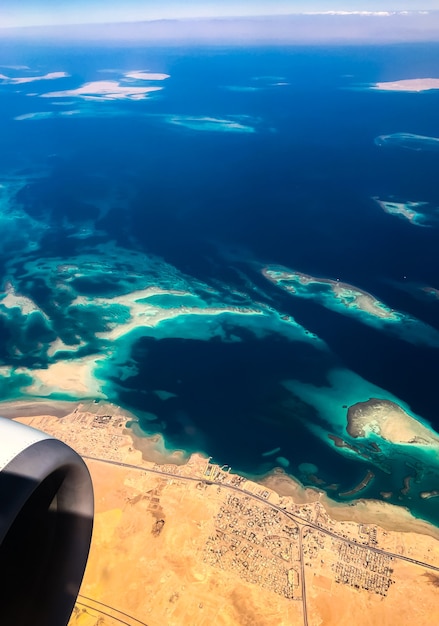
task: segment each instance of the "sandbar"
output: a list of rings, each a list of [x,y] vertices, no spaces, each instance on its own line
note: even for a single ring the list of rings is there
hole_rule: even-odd
[[[422,291],[423,291],[430,296],[436,299],[439,299],[439,289],[437,289],[433,287],[425,286],[427,287],[422,287]]]
[[[204,116],[186,116],[180,115],[178,116],[167,116],[166,121],[171,124],[184,127],[191,130],[213,132],[230,132],[251,133],[255,133],[256,129],[252,126],[245,124],[235,119],[216,118]]]
[[[191,296],[191,293],[177,290],[167,290],[156,287],[148,287],[142,290],[138,290],[122,295],[109,298],[98,297],[93,299],[93,305],[99,307],[104,311],[109,305],[121,305],[128,308],[130,315],[129,320],[115,325],[107,330],[96,333],[96,336],[112,340],[118,339],[135,329],[143,327],[157,327],[160,323],[183,316],[219,316],[224,314],[241,315],[250,315],[263,316],[265,312],[258,308],[238,306],[199,307],[179,305],[173,308],[161,308],[154,304],[149,304],[148,299],[153,296],[160,295]],[[73,301],[71,306],[86,306],[91,303],[87,298],[80,296]]]
[[[4,287],[4,291],[5,295],[0,299],[0,305],[1,305],[9,309],[16,308],[20,309],[20,310],[23,315],[27,315],[38,310],[46,319],[47,316],[31,299],[16,292],[11,282],[7,281]]]
[[[40,94],[40,97],[45,98],[77,97],[86,100],[141,100],[146,98],[148,94],[163,89],[159,86],[134,86],[122,85],[116,81],[94,81],[85,84],[75,89],[61,91],[51,92]]]
[[[22,84],[30,83],[43,80],[52,80],[71,76],[65,72],[52,72],[44,75],[35,76],[17,77],[8,77],[0,74],[0,79],[9,84],[15,85]]]
[[[339,496],[344,497],[350,497],[364,490],[374,478],[375,476],[372,471],[368,470],[366,474],[362,480],[355,486],[349,490],[344,491],[339,493]]]
[[[372,85],[371,89],[378,90],[387,91],[410,92],[419,92],[439,89],[439,78],[415,78],[413,79],[405,79],[396,81],[382,82],[378,82]]]
[[[103,397],[100,387],[100,384],[94,376],[94,368],[99,357],[95,355],[91,355],[83,358],[55,362],[51,364],[45,369],[35,369],[29,371],[23,369],[23,373],[27,373],[31,376],[33,380],[32,384],[23,390],[30,396],[43,396],[47,397],[54,393],[64,393],[69,396],[76,398]],[[15,372],[22,373],[19,367]]]
[[[131,71],[124,74],[125,77],[137,80],[160,81],[170,78],[170,75],[163,73],[156,73],[145,71]]]
[[[435,151],[439,150],[439,138],[437,137],[419,135],[411,133],[400,132],[387,135],[381,135],[375,138],[374,142],[378,147],[388,146],[392,146],[415,151],[419,151],[426,150]]]

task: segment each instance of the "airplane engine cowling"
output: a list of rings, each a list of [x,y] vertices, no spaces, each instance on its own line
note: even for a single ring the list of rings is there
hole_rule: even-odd
[[[0,625],[5,626],[63,626],[68,623],[82,580],[90,546],[93,522],[93,488],[88,470],[82,459],[67,445],[39,431],[9,419],[0,418]]]

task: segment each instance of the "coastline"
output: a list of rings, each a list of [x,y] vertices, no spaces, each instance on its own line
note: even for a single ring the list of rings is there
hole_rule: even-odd
[[[83,411],[91,410],[105,417],[109,407],[116,411],[118,432],[112,438],[117,456],[125,462],[140,463],[151,466],[177,466],[180,472],[189,473],[193,467],[199,469],[209,463],[209,458],[203,453],[193,453],[187,456],[184,450],[168,450],[163,435],[142,436],[136,431],[137,416],[105,401],[71,402],[35,399],[27,401],[16,400],[0,404],[0,414],[42,430],[51,430],[50,434],[63,438],[63,432],[69,434],[72,430],[68,420],[75,417],[78,410]],[[295,505],[305,505],[319,502],[332,519],[342,522],[351,522],[375,524],[388,531],[423,534],[439,540],[439,528],[431,523],[415,517],[407,508],[378,500],[360,498],[350,502],[342,503],[333,500],[322,490],[315,486],[305,486],[295,477],[286,473],[282,467],[276,467],[266,475],[244,479],[251,484],[259,485],[272,491],[275,498],[291,500]],[[80,449],[82,444],[94,451],[94,436],[85,428],[84,440],[78,439],[77,451],[84,456],[84,450]],[[102,428],[97,434],[102,438],[107,436]],[[238,480],[241,475],[232,473]]]
[[[187,464],[191,456],[186,454],[184,450],[174,449],[176,450],[170,450],[166,448],[166,441],[163,435],[159,433],[152,435],[143,434],[136,420],[132,420],[131,425],[125,427],[124,432],[130,436],[133,442],[134,447],[141,452],[143,461],[156,463],[160,465],[169,464],[173,464],[179,466]],[[203,456],[200,452],[198,455]]]
[[[0,416],[10,419],[20,418],[35,417],[46,415],[61,418],[72,412],[78,404],[78,401],[56,400],[41,398],[37,397],[32,399],[16,400],[12,400],[0,402]]]
[[[308,504],[318,502],[322,504],[330,517],[341,522],[353,522],[378,525],[385,530],[393,532],[415,533],[430,536],[439,541],[439,528],[424,520],[414,517],[407,508],[378,500],[361,498],[351,502],[342,503],[329,498],[325,492],[315,487],[305,487],[295,478],[286,474],[281,468],[277,468],[263,478],[259,482],[284,497],[291,497],[296,504]]]

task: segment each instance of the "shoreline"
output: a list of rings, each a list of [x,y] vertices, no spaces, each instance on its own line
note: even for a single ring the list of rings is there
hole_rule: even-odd
[[[0,416],[5,418],[12,419],[19,417],[36,417],[44,415],[53,416],[59,418],[64,417],[73,411],[78,404],[78,401],[72,400],[55,400],[37,397],[32,399],[16,400],[11,400],[0,402]]]
[[[294,504],[308,504],[320,502],[331,518],[340,521],[376,524],[388,531],[424,534],[439,540],[439,526],[415,516],[407,508],[378,500],[361,498],[345,503],[331,499],[324,491],[316,486],[305,486],[294,476],[286,473],[283,468],[277,467],[264,475],[246,475],[244,479],[268,488],[281,498],[291,498]],[[133,430],[138,420],[130,411],[117,407],[119,420],[123,429],[121,435],[131,442],[130,452],[145,463],[185,467],[195,463],[208,463],[210,459],[204,452],[193,452],[187,456],[184,450],[170,450],[166,448],[166,441],[162,434],[141,436]],[[8,401],[0,404],[0,415],[22,422],[41,429],[53,419],[62,424],[62,417],[67,417],[75,414],[78,407],[105,409],[109,406],[114,406],[104,400],[83,402],[71,402],[44,399]],[[243,475],[233,472],[237,477]]]
[[[124,433],[131,437],[134,447],[141,452],[142,459],[147,462],[151,462],[163,465],[168,464],[174,464],[178,466],[186,465],[189,461],[192,455],[187,453],[182,449],[178,449],[170,450],[166,448],[166,441],[164,436],[160,433],[152,435],[146,433],[143,435],[139,433],[142,432],[137,420],[130,417],[131,424],[125,426]],[[196,454],[205,457],[207,462],[208,457],[198,451]]]
[[[277,468],[257,482],[275,491],[281,497],[291,497],[296,504],[307,504],[317,502],[322,504],[329,516],[338,521],[350,521],[369,524],[375,524],[388,531],[394,532],[417,533],[430,536],[439,541],[439,527],[425,520],[416,517],[405,507],[374,499],[359,498],[351,502],[339,502],[332,499],[322,490],[317,487],[308,487],[303,485],[294,477],[287,474],[281,468]]]

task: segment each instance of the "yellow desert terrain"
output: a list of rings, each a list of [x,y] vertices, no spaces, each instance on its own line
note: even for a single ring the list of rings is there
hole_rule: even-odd
[[[333,625],[428,626],[439,623],[439,529],[411,516],[408,511],[387,503],[360,501],[354,505],[338,505],[316,489],[305,489],[279,470],[260,485],[221,468],[199,455],[193,455],[186,464],[178,453],[167,457],[161,438],[137,438],[127,424],[131,418],[117,407],[103,402],[80,403],[68,416],[39,415],[14,417],[65,441],[81,454],[89,467],[95,490],[95,524],[89,562],[70,626],[105,626],[124,624],[132,626],[230,626]]]

